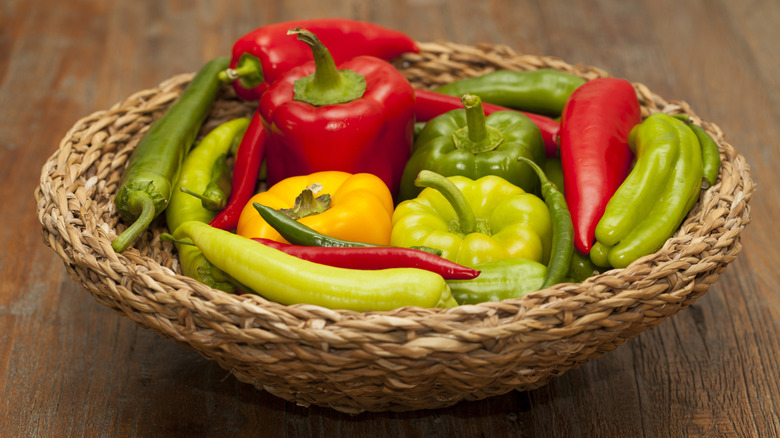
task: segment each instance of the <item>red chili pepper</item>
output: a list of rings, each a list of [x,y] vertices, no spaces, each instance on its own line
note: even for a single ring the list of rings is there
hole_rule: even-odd
[[[463,105],[460,97],[452,96],[421,89],[415,89],[415,111],[417,122],[424,122],[449,111],[456,109],[462,109]],[[540,129],[545,147],[545,152],[547,157],[557,157],[559,154],[558,143],[558,136],[560,128],[560,123],[546,116],[520,111],[532,120]],[[489,115],[497,111],[518,111],[506,107],[482,102],[482,104],[485,114]]]
[[[388,62],[375,57],[359,56],[343,63],[337,68],[328,51],[313,33],[301,29],[290,31],[298,34],[298,39],[309,45],[315,60],[292,69],[277,79],[262,96],[259,102],[259,108],[268,136],[266,163],[268,184],[272,185],[288,177],[310,174],[320,171],[335,170],[351,173],[371,173],[383,180],[393,194],[397,192],[403,170],[410,155],[414,125],[414,92],[408,80]]]
[[[560,135],[560,146],[566,198],[574,224],[575,246],[581,253],[588,254],[595,240],[595,228],[604,213],[607,203],[630,171],[633,155],[628,145],[628,136],[631,129],[641,121],[640,107],[634,88],[630,82],[617,78],[599,78],[586,82],[571,94],[563,110]]]
[[[412,248],[379,246],[373,247],[315,247],[289,244],[263,238],[252,238],[256,241],[278,250],[302,259],[325,265],[350,269],[373,270],[410,267],[422,269],[437,273],[446,279],[459,279],[466,280],[475,278],[479,275],[480,271],[469,268],[428,252]]]
[[[419,53],[419,47],[410,37],[400,32],[373,23],[339,18],[326,18],[289,21],[266,25],[250,32],[243,36],[234,43],[230,67],[222,79],[232,81],[237,94],[242,99],[255,100],[282,74],[295,67],[311,60],[311,51],[304,45],[287,36],[287,30],[300,27],[315,33],[328,48],[337,65],[357,56],[366,55],[373,56],[386,60],[390,60],[408,52]]]
[[[242,210],[254,194],[262,161],[265,155],[266,138],[265,131],[259,112],[256,111],[242,138],[236,154],[233,172],[231,193],[226,207],[217,214],[208,225],[225,230],[232,230],[236,228]]]

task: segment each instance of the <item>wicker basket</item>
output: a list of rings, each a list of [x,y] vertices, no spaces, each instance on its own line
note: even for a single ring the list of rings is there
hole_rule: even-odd
[[[193,76],[183,73],[166,81],[158,87],[136,93],[110,108],[79,120],[44,166],[35,197],[45,243],[61,257],[70,276],[91,292],[95,299],[118,313],[213,360],[244,382],[301,405],[322,405],[346,412],[405,410],[446,407],[462,400],[476,400],[517,390],[535,389],[567,370],[606,353],[686,307],[702,296],[741,250],[740,234],[750,220],[748,203],[754,190],[748,167],[715,124],[704,122],[683,102],[668,102],[640,84],[634,84],[645,116],[653,112],[687,113],[718,141],[723,164],[717,184],[705,191],[679,231],[656,253],[636,261],[627,268],[609,271],[578,284],[560,284],[518,299],[445,309],[401,308],[393,311],[360,313],[306,305],[284,306],[253,295],[235,296],[215,290],[181,275],[173,246],[158,239],[166,230],[162,218],[126,252],[116,255],[109,243],[123,228],[112,201],[127,158],[153,119],[159,117]],[[505,46],[420,43],[422,53],[404,56],[395,63],[416,87],[424,88],[497,69],[533,69],[551,67],[590,79],[608,74],[594,67],[568,64],[556,58],[517,54]],[[250,115],[254,108],[224,88],[202,132],[233,117]]]

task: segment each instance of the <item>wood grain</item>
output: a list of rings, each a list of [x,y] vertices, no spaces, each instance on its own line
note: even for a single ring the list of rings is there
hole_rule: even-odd
[[[188,2],[181,0],[160,1],[31,0],[0,3],[0,198],[4,202],[0,237],[0,389],[0,428],[3,436],[421,436],[676,437],[683,436],[780,437],[780,275],[777,270],[780,205],[777,140],[780,136],[780,58],[778,54],[780,2],[768,0],[746,2],[647,0],[520,1],[408,0],[401,2],[342,0]],[[373,21],[405,32],[420,41],[448,40],[468,44],[485,42],[508,45],[519,52],[560,57],[570,63],[590,64],[646,86],[667,99],[687,101],[703,119],[717,123],[750,165],[758,189],[751,203],[752,221],[743,236],[744,251],[706,295],[689,308],[610,353],[562,375],[543,388],[430,411],[346,415],[325,408],[301,408],[235,380],[214,363],[115,314],[92,299],[85,289],[68,277],[58,256],[42,244],[33,195],[43,164],[75,121],[178,73],[193,71],[213,56],[228,55],[233,39],[265,23],[320,16],[338,16]]]

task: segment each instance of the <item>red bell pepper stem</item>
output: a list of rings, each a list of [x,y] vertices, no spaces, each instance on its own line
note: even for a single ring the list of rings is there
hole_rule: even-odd
[[[366,88],[366,81],[365,77],[351,70],[346,69],[342,70],[338,69],[331,54],[314,33],[302,28],[296,28],[288,31],[288,35],[296,35],[297,39],[310,47],[314,59],[315,67],[314,73],[296,80],[294,86],[294,99],[316,106],[332,105],[349,102],[358,99],[364,95]]]
[[[225,230],[232,230],[236,228],[242,210],[254,194],[262,162],[265,155],[266,137],[263,123],[258,111],[256,111],[242,138],[236,153],[233,173],[231,194],[226,206],[208,225]]]
[[[416,120],[419,122],[424,122],[449,111],[456,109],[462,109],[463,105],[459,97],[446,95],[422,89],[415,89],[415,108]],[[542,115],[520,111],[532,120],[540,129],[545,147],[546,156],[551,158],[559,156],[558,137],[561,126],[560,123],[553,119]],[[518,111],[509,108],[483,102],[482,105],[486,116],[498,111]]]
[[[634,155],[627,142],[631,129],[641,121],[641,110],[634,88],[630,82],[617,78],[598,78],[589,81],[577,88],[567,100],[562,115],[560,138],[561,159],[564,177],[565,195],[571,214],[574,227],[574,241],[576,249],[585,255],[589,253],[595,241],[595,229],[605,210],[609,200],[629,173]]]
[[[422,269],[437,273],[446,279],[461,279],[466,280],[475,278],[479,275],[480,271],[472,269],[427,252],[411,248],[378,246],[374,247],[316,247],[287,244],[263,238],[252,238],[256,241],[278,250],[302,259],[330,266],[352,269],[373,270],[410,267]]]

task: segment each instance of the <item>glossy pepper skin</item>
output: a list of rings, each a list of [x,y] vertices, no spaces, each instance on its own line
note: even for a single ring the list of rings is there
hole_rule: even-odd
[[[479,76],[456,80],[436,89],[436,92],[453,96],[461,96],[466,93],[478,95],[485,102],[511,108],[554,117],[559,117],[568,98],[575,89],[585,83],[585,79],[569,73],[552,69],[540,69],[523,71],[505,70],[499,70]]]
[[[389,61],[405,53],[418,53],[419,49],[416,43],[408,36],[401,32],[368,22],[337,18],[295,20],[265,25],[248,33],[240,38],[233,44],[230,69],[224,76],[224,80],[232,81],[238,97],[248,100],[257,100],[268,87],[285,72],[311,60],[311,51],[287,36],[287,30],[298,27],[304,28],[316,34],[329,49],[336,63],[339,64],[358,56],[372,56]]]
[[[637,156],[637,164],[612,198],[596,230],[598,240],[591,253],[591,259],[597,266],[623,268],[639,258],[657,251],[678,228],[699,197],[703,173],[701,146],[694,132],[678,119],[662,113],[655,113],[631,130],[630,143]]]
[[[311,47],[315,61],[296,67],[280,77],[263,95],[259,103],[259,110],[268,134],[266,157],[268,184],[272,185],[286,178],[326,170],[335,170],[353,173],[371,173],[381,178],[394,195],[397,191],[403,170],[410,153],[414,124],[414,91],[404,76],[390,64],[380,58],[360,56],[345,62],[337,68],[327,51],[312,34],[298,33],[299,38]]]
[[[415,180],[421,170],[429,170],[447,176],[459,175],[474,179],[487,175],[499,176],[528,192],[533,192],[539,187],[538,178],[526,163],[516,161],[518,157],[526,157],[537,163],[544,163],[545,151],[539,128],[527,117],[516,111],[504,111],[485,116],[480,98],[466,93],[462,99],[464,108],[448,112],[429,121],[414,143],[412,155],[405,167],[398,196],[399,201],[411,199],[419,194],[423,188],[415,186]]]
[[[524,258],[546,264],[550,257],[552,234],[552,226],[549,209],[540,198],[521,189],[498,176],[490,175],[474,180],[461,176],[444,177],[431,171],[421,171],[417,183],[426,187],[417,198],[401,202],[393,213],[393,227],[390,241],[391,245],[404,247],[425,246],[442,250],[442,257],[470,267],[489,261],[513,257]]]
[[[303,260],[231,232],[212,227],[199,221],[188,221],[179,226],[173,236],[176,240],[193,242],[209,261],[246,287],[268,299],[287,305],[304,303],[328,308],[361,311],[391,310],[403,306],[435,307],[442,308],[457,306],[444,279],[439,275],[425,270],[413,268],[397,268],[374,271],[338,268]]]
[[[266,191],[254,195],[246,205],[239,219],[236,233],[249,238],[266,238],[281,242],[288,243],[276,230],[263,219],[252,204],[257,203],[277,210],[294,208],[297,198],[309,188],[317,183],[322,187],[317,193],[308,192],[312,197],[313,213],[296,219],[301,223],[323,234],[343,240],[383,245],[389,243],[393,210],[393,202],[391,194],[385,184],[375,175],[365,173],[353,174],[337,171],[325,171],[306,175],[287,178],[273,185]],[[329,195],[329,200],[322,202],[318,198],[324,195]]]
[[[565,187],[565,194],[574,226],[575,248],[583,254],[588,254],[595,240],[595,229],[611,197],[629,173],[634,155],[628,145],[628,136],[632,128],[641,122],[640,106],[634,89],[630,82],[617,78],[598,78],[589,81],[579,87],[572,93],[567,101],[562,114],[560,137],[560,148]]]
[[[178,180],[173,189],[169,204],[165,211],[166,221],[169,231],[174,232],[182,223],[193,220],[208,223],[217,213],[204,206],[201,199],[184,192],[183,187],[195,193],[202,193],[208,185],[215,165],[229,152],[236,141],[241,138],[249,122],[247,118],[238,118],[222,124],[210,131],[190,152],[184,160]],[[235,292],[235,287],[226,275],[210,263],[197,248],[191,245],[175,244],[183,274],[211,287],[231,293]]]

